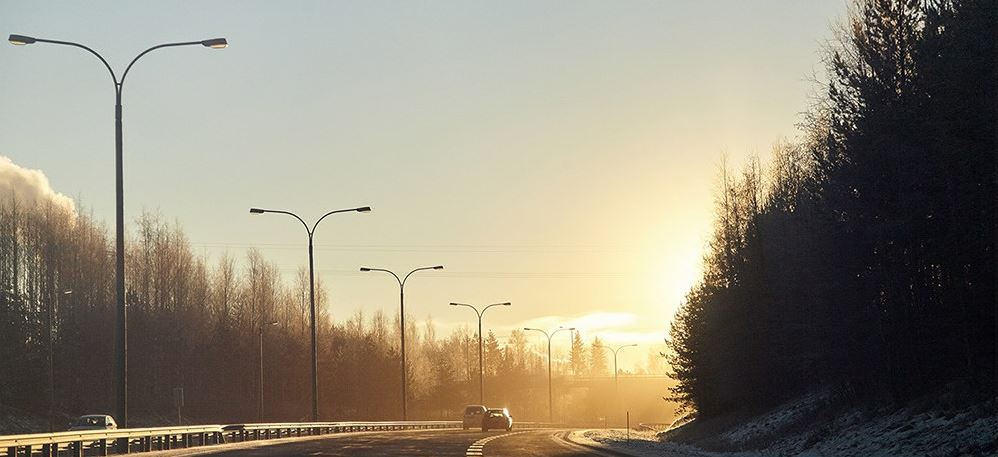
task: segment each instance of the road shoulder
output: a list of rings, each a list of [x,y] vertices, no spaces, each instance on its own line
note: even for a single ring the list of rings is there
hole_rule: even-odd
[[[679,449],[665,448],[664,443],[649,439],[636,433],[634,439],[628,440],[623,439],[624,432],[619,430],[575,430],[564,433],[563,437],[565,441],[594,451],[598,451],[604,454],[621,457],[661,457],[665,455],[679,457],[701,457],[703,454],[684,452]],[[596,436],[600,437],[599,441],[592,438]],[[618,433],[606,433],[608,432],[620,432]]]

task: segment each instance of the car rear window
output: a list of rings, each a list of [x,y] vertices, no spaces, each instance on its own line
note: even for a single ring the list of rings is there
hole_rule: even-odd
[[[465,414],[468,415],[476,414],[480,414],[483,412],[481,407],[467,407],[465,410]]]
[[[79,418],[76,424],[78,426],[95,426],[104,425],[103,418],[99,417],[89,416],[85,416]]]

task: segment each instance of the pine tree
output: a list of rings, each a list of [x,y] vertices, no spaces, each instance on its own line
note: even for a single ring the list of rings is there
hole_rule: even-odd
[[[589,357],[590,369],[590,376],[603,376],[607,374],[609,369],[606,354],[606,350],[601,339],[597,336],[593,340],[590,346],[590,353]]]
[[[569,361],[573,375],[578,376],[587,373],[588,369],[588,363],[585,345],[581,337],[580,332],[576,331],[573,335],[569,357]]]

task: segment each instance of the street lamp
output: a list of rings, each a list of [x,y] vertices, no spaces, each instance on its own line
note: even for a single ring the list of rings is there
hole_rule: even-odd
[[[412,270],[401,279],[398,275],[391,271],[386,269],[363,267],[359,268],[361,272],[368,272],[375,271],[388,273],[395,277],[400,287],[400,318],[401,358],[402,394],[402,417],[403,421],[407,420],[407,366],[406,361],[405,338],[404,290],[404,286],[409,276],[418,271],[431,270],[441,270],[444,268],[441,264],[436,266],[421,267]]]
[[[370,206],[329,211],[317,220],[311,227],[299,216],[289,211],[254,208],[250,208],[249,213],[254,214],[274,213],[288,215],[293,217],[303,224],[308,235],[309,274],[310,294],[309,292],[310,306],[311,336],[312,368],[312,421],[317,423],[319,414],[318,409],[317,364],[317,339],[316,310],[314,294],[314,271],[313,238],[315,230],[319,223],[329,215],[347,212],[371,212]]]
[[[482,334],[482,317],[489,308],[496,306],[510,306],[511,302],[498,303],[492,304],[485,307],[479,311],[478,308],[472,305],[452,302],[450,306],[461,306],[470,308],[475,311],[478,319],[479,360],[480,388],[480,404],[484,405],[484,376]]]
[[[620,346],[615,349],[611,347],[602,345],[598,345],[595,347],[612,350],[614,361],[614,376],[615,396],[615,400],[619,408],[619,394],[618,379],[617,358],[617,354],[619,350],[627,347],[635,347],[639,344],[629,344]]]
[[[259,392],[258,419],[262,424],[264,415],[264,389],[263,385],[264,375],[264,331],[267,326],[275,326],[279,324],[276,320],[262,324],[259,328]]]
[[[116,408],[117,418],[123,427],[128,426],[127,405],[127,310],[125,306],[124,230],[123,187],[123,173],[122,169],[123,157],[122,122],[122,94],[123,84],[130,69],[141,57],[152,51],[163,48],[196,45],[217,49],[228,47],[225,37],[198,41],[167,43],[154,46],[140,53],[128,64],[119,80],[110,65],[99,53],[84,45],[72,42],[47,39],[11,34],[8,39],[11,44],[20,46],[38,43],[45,43],[72,46],[88,51],[99,59],[110,73],[115,89],[115,141],[116,193],[116,308],[117,306],[115,345],[118,359],[116,369]]]
[[[553,424],[553,391],[552,387],[551,350],[551,341],[553,336],[560,331],[574,331],[575,327],[568,328],[560,327],[549,334],[549,333],[543,330],[535,328],[524,328],[525,331],[537,331],[542,333],[547,337],[548,349],[548,373],[549,395],[549,422]]]
[[[47,308],[47,336],[48,388],[49,400],[48,423],[50,433],[54,431],[54,427],[53,423],[55,399],[54,386],[54,352],[53,348],[54,344],[53,340],[54,322],[54,304],[50,299]],[[65,296],[73,294],[73,290],[64,290],[61,295]]]

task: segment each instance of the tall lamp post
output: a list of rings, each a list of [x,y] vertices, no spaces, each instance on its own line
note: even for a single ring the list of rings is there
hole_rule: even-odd
[[[553,424],[553,395],[552,380],[551,345],[552,337],[557,333],[561,331],[575,331],[574,327],[569,328],[559,327],[559,328],[549,333],[543,330],[535,328],[524,328],[525,331],[538,331],[546,336],[548,345],[548,376],[549,398],[549,422]]]
[[[54,335],[54,305],[50,299],[47,308],[47,335],[48,389],[49,399],[48,425],[50,433],[54,431],[54,424],[53,424],[55,400],[54,385]],[[65,290],[60,295],[64,296],[73,294],[73,290]]]
[[[619,350],[625,348],[630,347],[634,347],[639,346],[636,344],[629,344],[620,346],[615,349],[611,347],[602,345],[596,346],[604,349],[608,349],[612,351],[614,360],[614,376],[615,396],[615,400],[619,408],[619,397],[618,374],[617,355]]]
[[[264,415],[264,353],[264,331],[266,327],[279,325],[277,321],[272,321],[260,325],[259,330],[259,393],[258,398],[259,402],[258,407],[258,421],[262,423]]]
[[[319,414],[318,409],[317,364],[317,341],[316,310],[314,294],[314,270],[313,239],[315,230],[320,222],[328,216],[334,214],[348,212],[371,212],[370,206],[336,210],[327,212],[310,227],[301,217],[289,211],[253,208],[248,211],[252,214],[262,214],[266,213],[283,214],[291,216],[298,220],[305,227],[308,237],[309,272],[310,290],[309,296],[310,302],[311,342],[312,370],[312,421],[317,423]]]
[[[378,268],[361,267],[360,272],[369,272],[373,271],[389,273],[397,280],[400,288],[400,312],[401,364],[402,390],[402,417],[403,421],[407,420],[407,371],[405,341],[405,327],[404,300],[404,287],[407,280],[413,273],[426,270],[441,270],[444,268],[441,264],[436,266],[421,267],[412,270],[401,279],[397,274],[390,270]]]
[[[125,306],[124,234],[123,185],[123,174],[122,170],[123,156],[122,123],[122,94],[123,84],[129,71],[138,60],[149,52],[162,48],[197,45],[217,49],[225,48],[228,44],[226,38],[218,38],[199,41],[167,43],[154,46],[138,54],[128,65],[119,80],[108,62],[94,50],[82,44],[71,42],[38,38],[21,35],[11,34],[8,39],[12,45],[25,45],[37,43],[45,43],[72,46],[88,51],[99,59],[110,73],[115,88],[115,144],[116,184],[116,323],[115,347],[118,359],[116,369],[116,412],[119,423],[124,427],[128,426],[127,405],[127,310]]]
[[[452,302],[450,306],[461,306],[470,308],[475,311],[478,318],[478,329],[479,351],[480,399],[480,404],[484,405],[484,377],[483,354],[483,348],[482,321],[482,317],[489,308],[496,306],[510,306],[511,302],[497,303],[486,306],[480,310],[476,307],[472,305]]]

